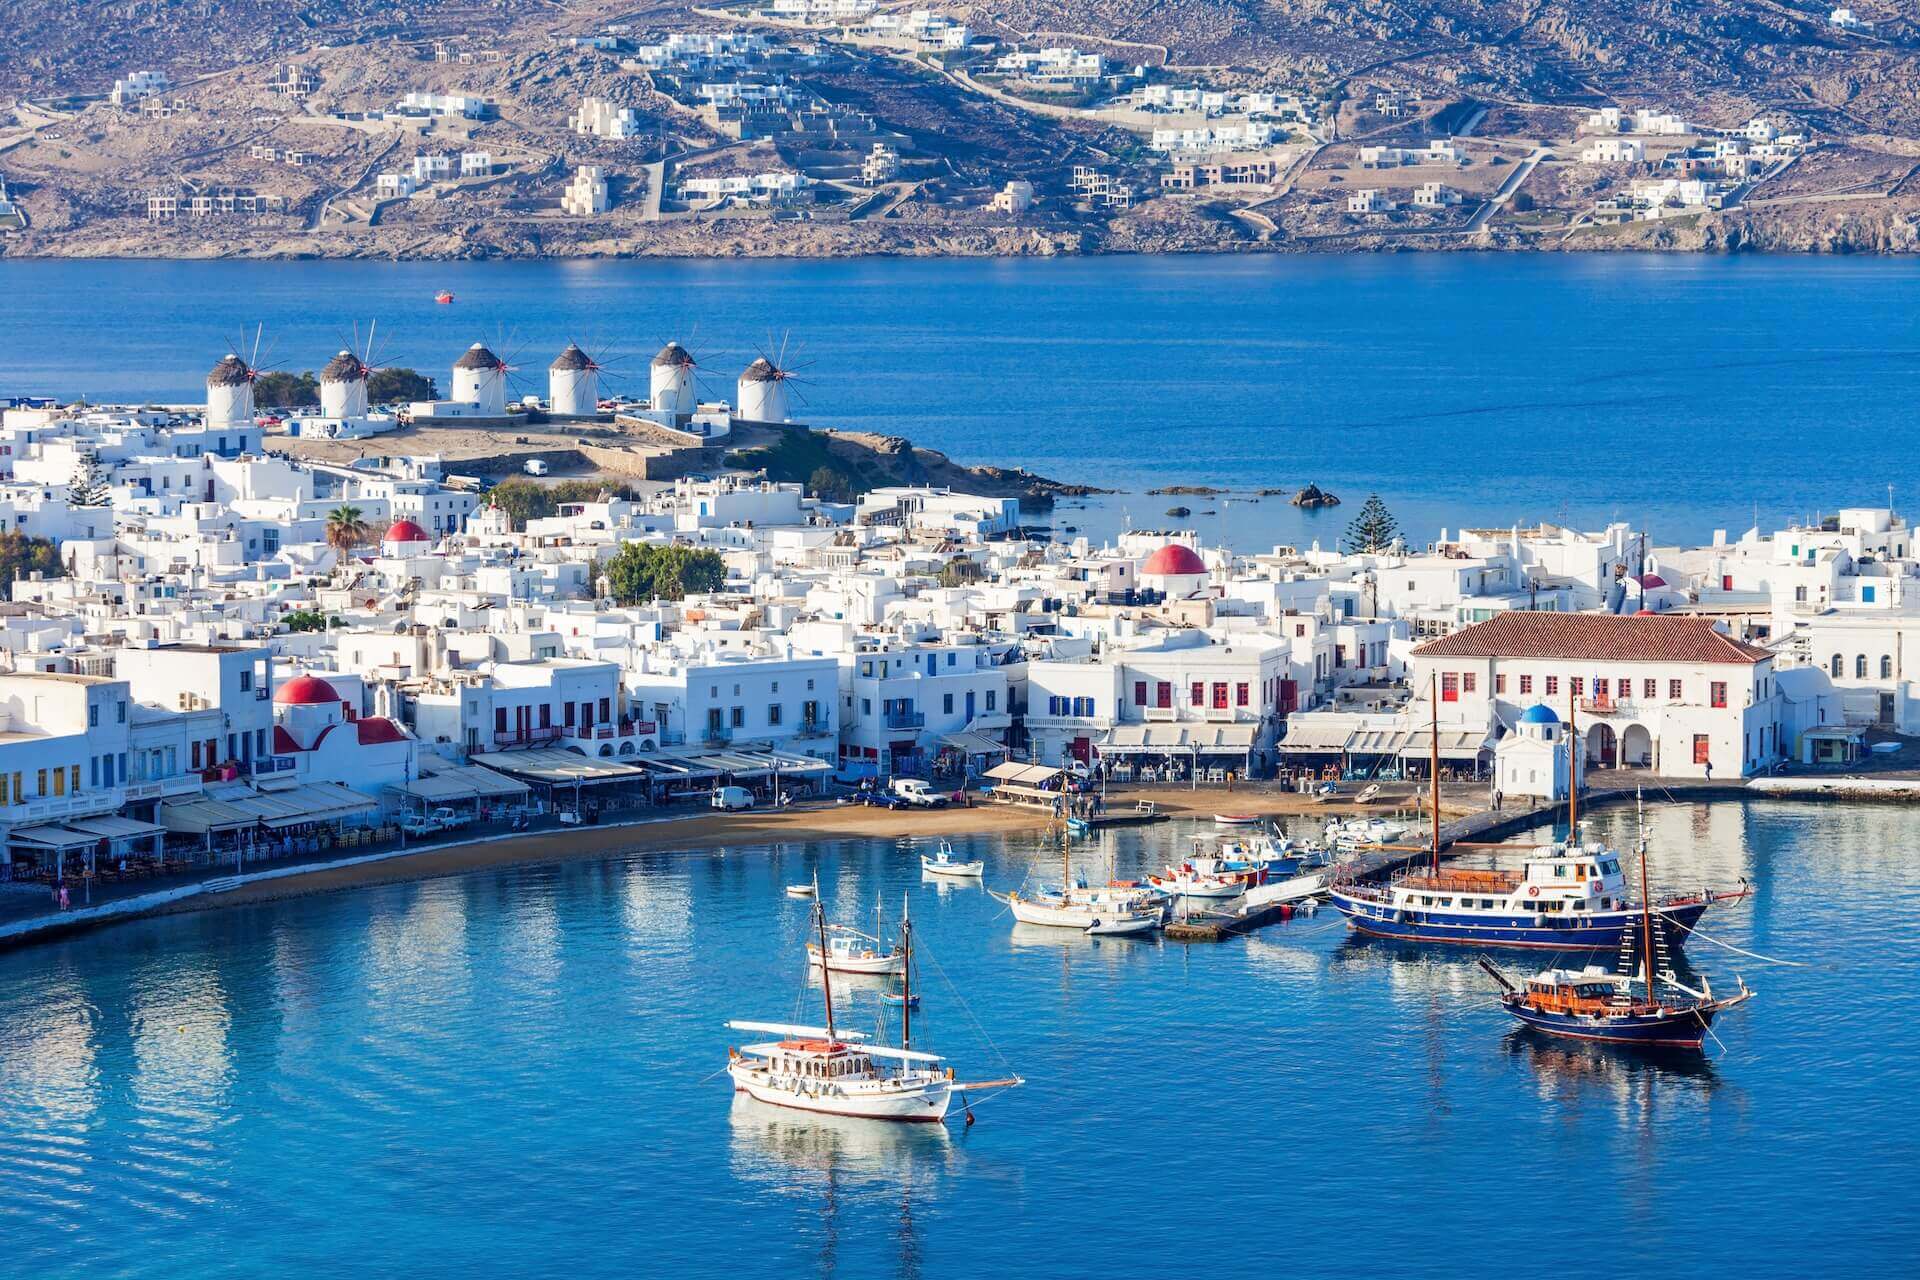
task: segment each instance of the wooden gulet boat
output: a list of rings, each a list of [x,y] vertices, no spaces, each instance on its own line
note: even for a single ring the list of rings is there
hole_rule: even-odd
[[[846,925],[823,926],[821,941],[807,941],[806,949],[810,968],[849,974],[890,976],[900,974],[905,966],[905,955],[899,942],[889,948],[883,939],[880,908],[876,905],[876,932],[870,935]]]
[[[1024,1082],[1019,1076],[963,1084],[941,1056],[911,1048],[912,1012],[918,1001],[912,990],[911,963],[903,967],[901,1042],[898,1048],[867,1044],[863,1035],[838,1030],[835,1020],[831,969],[823,973],[825,1028],[753,1021],[729,1021],[730,1029],[778,1035],[779,1040],[730,1049],[727,1070],[735,1089],[761,1102],[814,1114],[904,1123],[938,1123],[944,1119],[954,1097],[972,1089],[1016,1087]],[[911,922],[903,902],[902,950],[910,962],[912,946]],[[827,943],[824,912],[816,905],[813,924],[822,951]]]
[[[1074,882],[1071,866],[1071,838],[1063,841],[1063,882],[1058,892],[1043,890],[1032,894],[1017,890],[1003,894],[989,890],[990,895],[1008,905],[1016,923],[1078,930],[1094,936],[1141,934],[1157,931],[1165,922],[1165,909],[1158,892],[1133,883],[1094,888]]]
[[[1706,981],[1699,992],[1682,986],[1670,967],[1656,974],[1660,953],[1656,946],[1654,912],[1648,895],[1647,846],[1643,833],[1639,843],[1642,909],[1640,934],[1642,994],[1636,995],[1631,976],[1609,974],[1597,965],[1577,971],[1551,967],[1516,985],[1484,956],[1478,962],[1501,989],[1499,1001],[1511,1015],[1530,1028],[1554,1036],[1636,1048],[1701,1050],[1715,1016],[1753,998],[1743,981],[1736,995],[1717,998]],[[1656,981],[1663,981],[1685,999],[1662,999],[1656,994]],[[1631,946],[1623,947],[1623,961],[1631,952]]]

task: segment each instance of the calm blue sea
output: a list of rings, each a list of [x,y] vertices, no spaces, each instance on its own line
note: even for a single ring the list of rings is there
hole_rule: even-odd
[[[261,331],[270,364],[310,370],[377,321],[380,359],[441,372],[474,340],[487,340],[521,365],[522,390],[544,390],[544,365],[576,338],[644,387],[646,359],[669,337],[691,345],[709,373],[708,394],[732,398],[732,378],[759,353],[803,366],[803,414],[816,424],[899,433],[968,461],[1027,465],[1047,475],[1137,492],[1055,517],[1100,534],[1126,524],[1164,526],[1170,501],[1136,491],[1171,483],[1240,488],[1235,501],[1179,499],[1205,536],[1249,550],[1337,538],[1366,492],[1378,490],[1419,542],[1464,524],[1504,527],[1516,521],[1645,522],[1660,540],[1698,540],[1841,505],[1881,504],[1920,481],[1911,392],[1920,363],[1920,263],[1882,260],[1676,256],[1410,255],[1067,260],[429,263],[0,261],[0,394],[194,399],[213,360]],[[1313,515],[1243,491],[1313,482],[1344,496],[1348,508]],[[441,287],[457,293],[452,307],[432,302]]]
[[[1509,1028],[1470,959],[1352,942],[1330,912],[1223,944],[1194,946],[1018,931],[981,889],[923,884],[906,843],[849,842],[642,855],[482,874],[142,922],[0,957],[0,1274],[25,1277],[534,1276],[1112,1277],[1157,1274],[1621,1277],[1681,1273],[1710,1280],[1891,1273],[1911,1264],[1920,1060],[1913,1047],[1920,887],[1907,809],[1721,804],[1652,809],[1657,888],[1752,880],[1755,898],[1706,917],[1713,936],[1802,966],[1768,966],[1695,942],[1694,963],[1723,984],[1744,973],[1760,997],[1722,1023],[1715,1060],[1684,1068],[1540,1040]],[[904,1132],[808,1122],[736,1102],[722,1079],[729,1017],[818,1015],[801,956],[807,908],[780,890],[817,872],[835,915],[850,919],[911,899],[930,987],[917,1037],[977,1076],[1015,1067],[1032,1083],[978,1107],[978,1126]],[[1093,872],[1162,865],[1193,830],[1171,826],[1105,836]],[[1035,837],[975,840],[996,887],[1057,864]],[[877,1020],[876,994],[843,991],[856,1023]],[[1627,839],[1627,814],[1600,813],[1598,834]]]

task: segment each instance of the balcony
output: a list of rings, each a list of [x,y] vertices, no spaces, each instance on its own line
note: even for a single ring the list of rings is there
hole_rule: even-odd
[[[885,713],[885,726],[891,730],[918,729],[925,727],[925,714],[917,711],[896,711]]]
[[[1594,717],[1627,716],[1635,714],[1636,709],[1632,700],[1613,698],[1580,698],[1576,704],[1581,713]]]
[[[710,725],[705,731],[704,740],[708,745],[720,746],[730,743],[733,739],[733,730],[727,727]]]
[[[563,731],[559,726],[518,730],[494,731],[493,738],[494,745],[499,748],[528,747],[550,745],[561,738]]]
[[[816,719],[803,719],[798,724],[793,736],[804,738],[832,736],[834,732],[826,722]]]
[[[1158,706],[1148,705],[1139,708],[1143,720],[1147,722],[1173,722],[1178,720],[1180,715],[1179,708],[1168,706]]]

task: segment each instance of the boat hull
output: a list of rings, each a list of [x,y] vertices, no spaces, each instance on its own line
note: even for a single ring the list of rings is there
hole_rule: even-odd
[[[1149,932],[1160,925],[1158,912],[1132,910],[1096,904],[1073,903],[1056,905],[1025,899],[1016,895],[1007,899],[1011,912],[1017,923],[1087,932],[1092,925],[1100,924],[1102,934]]]
[[[1700,1050],[1715,1013],[1710,1009],[1667,1010],[1654,1013],[1599,1017],[1534,1009],[1518,1001],[1503,1002],[1508,1012],[1525,1026],[1551,1036],[1626,1047]]]
[[[1617,950],[1625,933],[1639,927],[1642,916],[1638,909],[1600,912],[1557,919],[1542,914],[1468,915],[1456,912],[1407,910],[1390,903],[1333,889],[1328,896],[1357,933],[1396,941],[1543,950]],[[1675,948],[1680,947],[1710,903],[1701,901],[1659,909],[1661,915],[1678,928],[1671,934]]]
[[[736,1089],[762,1103],[820,1115],[901,1123],[940,1123],[945,1118],[952,1096],[951,1082],[943,1078],[898,1089],[886,1089],[837,1091],[831,1088],[810,1092],[775,1082],[765,1073],[738,1064],[728,1069]]]
[[[943,863],[923,857],[921,863],[923,871],[928,874],[957,879],[978,879],[983,877],[984,862],[958,863]]]
[[[876,976],[898,975],[905,972],[905,957],[899,953],[870,957],[828,957],[824,962],[818,950],[810,945],[808,951],[810,966],[815,969],[824,968],[834,973]]]

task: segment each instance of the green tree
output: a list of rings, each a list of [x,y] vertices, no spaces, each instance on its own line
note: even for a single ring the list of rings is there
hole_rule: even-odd
[[[319,404],[318,381],[311,371],[296,375],[282,371],[261,374],[255,380],[253,386],[254,401],[257,407],[296,408],[314,407]]]
[[[353,548],[368,540],[372,532],[371,527],[363,520],[361,508],[350,505],[341,505],[328,514],[325,532],[325,542],[343,558]]]
[[[1361,510],[1347,528],[1345,539],[1349,553],[1370,553],[1386,551],[1393,543],[1399,532],[1397,522],[1377,494],[1370,494]]]
[[[326,617],[317,610],[303,609],[292,611],[284,615],[281,620],[290,632],[311,632],[324,630],[326,626]]]
[[[844,472],[832,467],[823,465],[815,469],[808,478],[806,487],[817,498],[834,502],[852,502],[856,495],[854,481]]]
[[[57,545],[49,539],[29,536],[13,531],[0,531],[0,583],[4,583],[9,593],[15,580],[30,577],[34,571],[50,577],[65,576]]]
[[[367,394],[370,403],[379,404],[432,400],[440,397],[434,380],[410,368],[381,368],[373,371],[367,378]]]
[[[725,563],[718,553],[677,544],[662,545],[627,541],[600,566],[600,574],[607,578],[612,599],[619,605],[642,604],[654,599],[681,600],[687,595],[716,591],[725,583]]]
[[[516,528],[523,529],[529,519],[545,518],[554,515],[562,505],[597,501],[607,497],[632,499],[636,492],[628,485],[610,485],[598,480],[575,479],[563,480],[547,485],[516,477],[501,481],[488,490],[488,502],[506,511]]]
[[[82,456],[68,487],[68,499],[70,506],[88,508],[104,507],[110,504],[111,494],[105,470],[96,455],[90,453]]]

